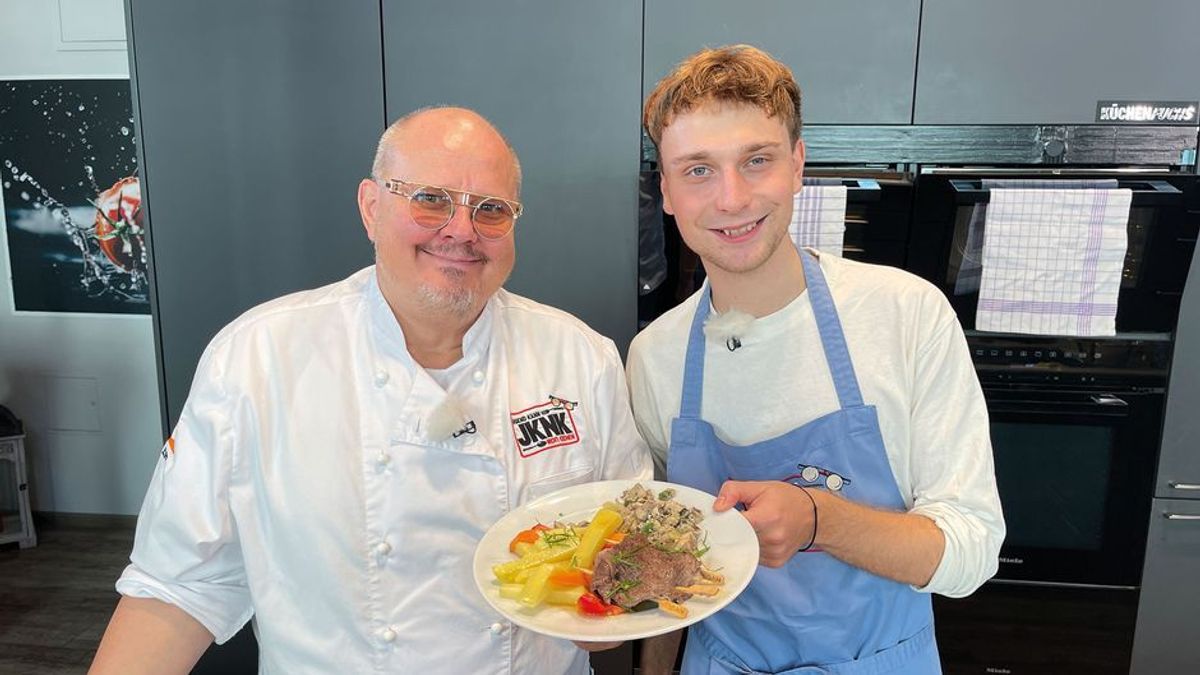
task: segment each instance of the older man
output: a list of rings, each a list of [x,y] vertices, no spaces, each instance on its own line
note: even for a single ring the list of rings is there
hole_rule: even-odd
[[[180,422],[165,447],[140,516],[131,563],[117,583],[122,597],[92,667],[98,673],[186,672],[212,640],[224,642],[254,617],[264,673],[587,673],[587,654],[570,643],[518,630],[490,610],[473,586],[471,564],[476,543],[487,528],[514,506],[561,487],[597,479],[650,477],[650,457],[632,422],[621,364],[614,345],[572,316],[500,289],[515,262],[512,229],[521,212],[519,163],[511,147],[487,121],[467,109],[440,108],[418,111],[392,125],[381,138],[371,177],[358,186],[359,208],[378,263],[330,286],[287,296],[253,309],[219,332],[204,354]],[[529,426],[531,411],[553,423]]]

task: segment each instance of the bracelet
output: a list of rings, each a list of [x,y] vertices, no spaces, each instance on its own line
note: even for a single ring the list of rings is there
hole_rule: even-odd
[[[813,529],[811,537],[809,541],[804,547],[799,549],[798,552],[806,552],[812,549],[817,535],[818,521],[818,509],[815,500],[806,488],[797,486],[809,499],[813,510]]]

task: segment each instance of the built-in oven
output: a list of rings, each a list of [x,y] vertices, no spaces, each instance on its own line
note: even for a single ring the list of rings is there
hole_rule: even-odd
[[[967,599],[934,598],[936,627],[945,671],[951,674],[1009,673],[1013,675],[1128,674],[1161,428],[1171,343],[1168,333],[1127,334],[1115,339],[1020,336],[968,331],[967,338],[987,403],[997,483],[1007,528],[996,576]]]
[[[935,598],[935,618],[947,673],[1112,673],[1128,673],[1175,327],[1200,223],[1200,177],[1179,167],[1046,166],[923,166],[917,171],[908,267],[943,290],[964,327],[988,407],[997,483],[1007,528],[996,577],[966,600]],[[1132,193],[1113,336],[1101,338],[993,333],[976,330],[976,309],[979,302],[980,247],[993,187],[1127,188]]]
[[[1170,342],[1164,334],[1148,334],[1117,339],[1096,339],[1001,336],[972,332],[967,336],[988,407],[997,482],[1007,526],[997,580],[1135,589],[1139,583],[1161,431]]]
[[[842,257],[858,261],[902,267],[906,264],[910,232],[910,218],[913,195],[913,182],[911,173],[890,167],[835,167],[812,165],[805,169],[805,180],[809,185],[838,184],[847,187],[847,199]]]
[[[979,295],[979,282],[969,283],[971,273],[979,274],[983,222],[992,182],[1016,182],[1024,187],[1074,185],[1127,188],[1133,195],[1127,226],[1127,246],[1120,286],[1116,319],[1116,332],[1161,332],[1173,329],[1200,225],[1200,178],[1195,174],[1148,168],[1016,168],[924,167],[917,180],[913,233],[908,258],[909,269],[938,285],[952,302],[964,327],[973,329]]]

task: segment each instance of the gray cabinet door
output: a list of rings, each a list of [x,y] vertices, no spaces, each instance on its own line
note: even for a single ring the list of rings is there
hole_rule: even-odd
[[[1187,498],[1200,499],[1200,414],[1200,360],[1196,356],[1200,351],[1200,260],[1194,260],[1189,272],[1189,278],[1181,304],[1168,391],[1156,487],[1156,496],[1166,498]]]
[[[1194,673],[1200,661],[1200,536],[1200,500],[1176,500],[1156,499],[1153,504],[1139,606],[1131,673],[1135,675],[1159,675],[1171,673]]]
[[[1140,2],[1100,2],[1085,0],[924,0],[923,7],[914,123],[922,124],[1093,123],[1097,100],[1195,100],[1200,97],[1200,69],[1195,68],[1195,41],[1200,23],[1200,3],[1193,0],[1144,0]]]
[[[491,3],[462,0],[383,0],[383,24],[387,110],[390,121],[421,106],[443,103],[471,107],[490,119],[514,145],[522,161],[525,213],[515,227],[517,262],[507,288],[574,313],[625,348],[636,329],[637,185],[640,156],[640,119],[641,1],[635,0],[571,3],[522,1]]]
[[[375,142],[383,128],[383,87],[378,4],[370,0],[339,2],[248,3],[232,0],[176,1],[128,0],[131,63],[151,248],[153,308],[164,388],[165,429],[174,427],[202,349],[219,329],[247,308],[281,294],[329,283],[371,263],[371,250],[358,215],[355,198],[358,181],[369,173]]]
[[[852,124],[907,124],[911,122],[920,4],[918,0],[756,0],[738,3],[722,0],[645,0],[644,93],[683,58],[703,47],[747,42],[768,51],[791,67],[803,91],[803,114],[805,123]]]

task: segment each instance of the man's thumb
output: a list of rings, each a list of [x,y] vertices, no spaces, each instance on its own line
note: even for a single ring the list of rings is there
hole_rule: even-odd
[[[722,484],[713,506],[714,510],[721,512],[733,507],[739,502],[750,504],[762,490],[756,488],[756,483],[744,481],[728,480]]]

